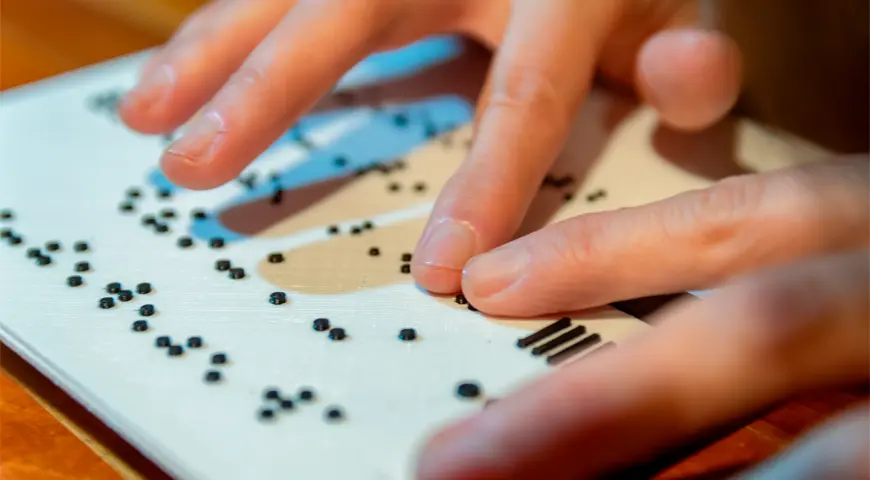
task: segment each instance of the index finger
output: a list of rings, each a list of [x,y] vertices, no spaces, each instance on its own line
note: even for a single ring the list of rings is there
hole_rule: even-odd
[[[451,293],[459,290],[462,270],[472,256],[489,250],[511,239],[519,226],[545,174],[560,151],[568,133],[578,106],[588,90],[599,50],[617,15],[619,2],[615,0],[589,1],[567,0],[515,0],[512,5],[511,17],[505,39],[498,51],[479,110],[474,143],[468,158],[442,191],[414,256],[412,272],[423,287],[435,292]]]

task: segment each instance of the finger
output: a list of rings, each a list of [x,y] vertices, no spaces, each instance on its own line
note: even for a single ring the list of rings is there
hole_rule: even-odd
[[[394,1],[328,1],[308,0],[299,2],[282,21],[255,50],[239,70],[204,109],[204,114],[191,124],[187,133],[168,148],[162,159],[162,166],[167,177],[178,185],[194,189],[204,189],[216,187],[236,177],[242,169],[273,143],[289,125],[331,88],[345,72],[375,48],[375,42],[392,20]]]
[[[741,478],[760,480],[769,480],[788,479],[792,480],[835,479],[870,479],[870,413],[866,404],[852,410],[810,433],[807,438],[784,454],[773,459]]]
[[[275,26],[296,1],[292,0],[276,0],[253,2],[233,0],[224,0],[207,5],[190,17],[171,40],[148,60],[142,70],[139,83],[128,94],[120,105],[119,112],[123,121],[134,130],[146,133],[162,133],[172,131],[185,122],[214,95],[251,52]]]
[[[736,44],[725,35],[714,31],[693,28],[667,30],[654,35],[644,44],[637,57],[636,80],[638,91],[647,103],[657,110],[663,122],[678,129],[695,130],[706,128],[725,116],[735,103],[739,94],[742,74],[740,54]]]
[[[650,332],[603,353],[570,364],[434,437],[424,451],[418,469],[421,478],[455,479],[476,478],[596,478],[604,472],[636,462],[647,461],[667,449],[754,412],[758,412],[791,395],[814,389],[867,380],[870,355],[867,339],[870,310],[870,256],[864,251],[820,259],[745,279],[706,298],[685,303],[665,315]]]
[[[424,288],[437,292],[447,293],[459,290],[462,268],[473,255],[497,246],[510,239],[518,227],[545,174],[561,148],[577,108],[589,86],[598,50],[616,15],[616,2],[561,0],[542,2],[519,0],[514,2],[507,33],[497,54],[475,132],[475,141],[467,160],[443,189],[415,253],[412,268],[415,278]]]
[[[473,259],[465,269],[462,291],[476,307],[488,313],[526,316],[559,311],[570,311],[642,296],[708,288],[736,274],[755,268],[777,265],[799,257],[867,245],[870,240],[870,171],[866,157],[855,157],[759,174],[733,177],[704,190],[688,192],[651,204],[609,212],[582,215],[547,227]]]

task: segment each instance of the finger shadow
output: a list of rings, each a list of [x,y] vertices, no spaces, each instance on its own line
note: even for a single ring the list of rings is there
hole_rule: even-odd
[[[754,173],[742,165],[738,158],[737,148],[739,144],[738,131],[738,120],[729,117],[704,130],[696,132],[687,132],[676,130],[660,123],[652,134],[652,145],[655,152],[663,159],[683,170],[697,176],[710,180],[720,180],[731,176]]]

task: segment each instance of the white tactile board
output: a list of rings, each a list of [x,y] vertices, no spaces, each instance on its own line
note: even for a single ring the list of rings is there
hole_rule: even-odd
[[[155,168],[165,140],[131,133],[104,111],[92,109],[94,96],[131,87],[144,56],[136,55],[0,95],[0,207],[13,210],[14,219],[0,223],[24,239],[18,247],[0,240],[0,338],[175,477],[200,479],[279,478],[318,479],[410,479],[415,453],[426,435],[449,420],[482,408],[484,398],[495,398],[549,368],[542,359],[516,347],[516,339],[533,331],[497,323],[422,292],[411,281],[336,295],[319,295],[288,291],[289,305],[269,305],[268,294],[279,289],[257,274],[256,266],[270,251],[284,251],[330,240],[325,224],[287,236],[260,238],[232,234],[213,222],[195,226],[188,213],[197,207],[212,212],[250,197],[269,195],[268,189],[249,191],[237,181],[206,193],[174,189],[170,200],[155,197],[155,187],[171,187]],[[426,141],[423,125],[443,130],[468,123],[473,106],[459,97],[442,96],[378,109],[350,107],[337,113],[317,115],[303,121],[306,137],[316,145],[310,152],[290,140],[279,142],[251,167],[265,184],[268,172],[279,169],[287,190],[336,175],[330,161],[340,150],[359,163],[400,158]],[[710,183],[706,180],[657,165],[658,157],[648,143],[656,118],[641,108],[627,116],[596,155],[604,162],[590,173],[590,187],[607,188],[613,200],[600,209],[639,203]],[[340,85],[344,89],[405,75],[455,55],[460,45],[449,39],[434,39],[360,64]],[[743,164],[769,168],[810,160],[821,154],[816,148],[741,122],[735,150]],[[306,385],[316,392],[317,400],[264,422],[257,417],[264,389],[272,385],[289,395]],[[586,325],[610,341],[649,327],[637,320],[610,309]],[[138,282],[150,282],[155,290],[103,311],[97,305],[107,283],[116,281],[133,290]],[[396,211],[367,218],[348,217],[342,227],[371,219],[379,227],[426,215],[432,202],[396,206]],[[140,215],[167,207],[179,213],[168,235],[157,235],[140,224]],[[169,335],[176,344],[199,334],[206,344],[174,358],[153,344],[158,335]],[[50,266],[38,267],[24,252],[54,239],[63,244]],[[338,343],[310,327],[316,317],[326,317],[349,332],[349,339]],[[605,166],[622,159],[649,164],[653,176],[633,169],[615,180]],[[213,268],[220,257],[246,268],[247,278],[235,282]],[[147,302],[157,307],[147,332],[131,331],[139,307]],[[596,109],[609,101],[599,95],[579,121],[579,130],[600,128]],[[479,382],[485,394],[479,399],[458,399],[454,390],[463,380]],[[131,185],[143,189],[134,214],[124,215],[117,208]],[[89,261],[94,270],[83,274],[86,284],[75,288],[65,285],[75,262]],[[396,129],[388,112],[406,111],[413,128]],[[325,422],[324,409],[338,405],[346,415],[341,422]],[[397,340],[399,329],[415,327],[421,338],[411,343]],[[228,238],[224,250],[209,249],[205,241],[216,233]],[[208,385],[202,377],[209,368],[222,371],[223,381]],[[187,251],[175,245],[179,235],[191,235],[197,244]],[[230,361],[224,366],[210,366],[210,355],[225,351]],[[73,252],[73,243],[86,240],[92,249],[86,253]]]

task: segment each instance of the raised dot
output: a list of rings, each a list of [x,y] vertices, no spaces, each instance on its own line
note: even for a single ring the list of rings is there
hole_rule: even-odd
[[[211,359],[211,363],[217,365],[221,365],[227,363],[227,355],[224,353],[216,353],[212,355]]]
[[[353,235],[358,235],[362,233],[362,229],[360,227],[356,226],[355,226],[350,229],[350,234]]]
[[[479,385],[473,382],[463,382],[458,385],[456,390],[456,394],[460,397],[467,398],[475,398],[481,395],[481,389]]]
[[[47,266],[51,264],[53,259],[49,256],[45,255],[40,255],[42,256],[36,257],[35,261],[38,266]]]
[[[214,237],[209,240],[209,246],[214,249],[217,249],[222,248],[225,246],[225,242],[223,238],[219,237]]]
[[[168,189],[159,189],[157,192],[157,197],[160,199],[166,199],[170,198],[172,194],[170,190]]]
[[[167,354],[170,356],[179,356],[183,354],[184,350],[182,346],[178,345],[170,345],[168,348]]]
[[[190,348],[201,348],[203,345],[203,341],[202,337],[198,336],[192,336],[187,339],[187,346]]]
[[[401,185],[397,182],[391,182],[388,186],[388,190],[391,192],[397,192],[401,189]]]
[[[283,410],[290,410],[294,408],[294,403],[292,400],[288,399],[283,399],[280,401],[280,405]]]
[[[123,213],[129,213],[134,211],[134,206],[131,202],[127,201],[120,203],[118,209]]]
[[[467,305],[468,303],[467,299],[466,298],[463,294],[457,294],[455,298],[455,303],[461,305]]]
[[[401,113],[397,113],[393,115],[393,122],[396,126],[400,127],[404,127],[408,125],[409,121],[407,114]]]
[[[231,262],[228,260],[224,259],[220,259],[215,262],[215,269],[219,271],[226,271],[230,270],[231,266]]]
[[[132,300],[133,299],[133,295],[132,291],[128,290],[123,290],[119,292],[118,293],[118,299],[123,302],[127,302]]]
[[[236,280],[245,278],[245,272],[243,268],[239,268],[237,267],[235,268],[231,268],[229,272],[229,278]]]
[[[400,330],[398,338],[403,341],[412,341],[417,338],[417,334],[415,329],[411,328],[405,328]]]
[[[329,319],[325,318],[318,318],[313,321],[313,329],[317,331],[327,331],[330,327],[330,323]]]
[[[191,212],[191,217],[195,220],[204,220],[208,218],[206,213],[204,210],[200,209],[196,209]]]
[[[0,220],[8,221],[13,219],[14,215],[12,211],[8,209],[2,209],[4,210],[0,210]]]
[[[87,242],[83,241],[79,241],[74,244],[74,251],[79,253],[83,252],[87,252],[89,250],[89,246]]]
[[[155,346],[161,348],[169,347],[171,344],[171,338],[168,336],[163,335],[165,336],[158,336],[155,340]]]
[[[411,272],[411,268],[410,264],[403,264],[400,268],[400,272],[403,274],[410,274]]]
[[[269,302],[274,305],[281,305],[287,302],[286,293],[282,292],[272,292],[269,298]]]
[[[417,192],[424,192],[426,189],[426,184],[423,182],[416,182],[414,186],[414,190]]]
[[[19,235],[12,235],[8,237],[8,243],[12,246],[14,246],[19,245],[23,243],[23,238]]]
[[[261,419],[264,420],[272,420],[274,417],[274,411],[271,409],[267,408],[264,408],[260,409],[258,414]]]
[[[204,380],[208,383],[214,383],[219,382],[222,378],[221,372],[214,370],[209,370],[205,372]]]
[[[340,231],[338,226],[336,225],[332,225],[327,228],[327,233],[331,235],[335,235],[339,233]]]
[[[146,282],[142,282],[137,285],[136,289],[137,293],[142,294],[148,294],[152,292],[152,286],[150,283]]]
[[[412,260],[412,254],[410,253],[403,253],[401,257],[401,261],[404,262],[411,262]]]
[[[86,272],[90,271],[91,268],[89,262],[85,261],[79,261],[81,262],[77,262],[74,266],[74,270],[77,272]]]
[[[376,247],[371,247],[368,252],[370,256],[379,256],[380,254],[380,250]]]
[[[137,320],[133,322],[132,326],[132,330],[138,332],[143,332],[148,330],[149,326],[146,320]]]
[[[104,297],[99,300],[98,304],[99,308],[104,309],[109,309],[114,307],[115,303],[114,304],[114,299],[110,297]]]
[[[334,158],[333,162],[335,166],[341,168],[347,166],[348,162],[347,158],[343,156],[338,156]]]
[[[71,287],[77,287],[82,285],[83,281],[82,277],[77,275],[74,275],[67,278],[67,285]]]
[[[567,202],[573,200],[574,196],[572,193],[565,193],[563,197],[564,201]]]
[[[280,392],[277,388],[271,387],[268,388],[263,391],[263,395],[264,399],[271,400],[276,400],[280,398]]]
[[[341,341],[346,339],[347,335],[345,329],[340,327],[335,327],[337,328],[332,328],[329,332],[329,338],[334,341]]]
[[[127,197],[135,199],[136,198],[140,198],[141,196],[141,190],[135,187],[130,187],[126,192]]]
[[[313,390],[309,388],[303,388],[299,390],[298,395],[299,400],[307,402],[313,401],[315,398],[315,394]]]
[[[56,241],[49,241],[51,242],[47,242],[45,247],[47,251],[54,252],[61,250],[61,246],[60,242]]]
[[[26,254],[27,258],[37,258],[41,256],[42,256],[42,254],[41,250],[37,247],[32,247],[27,249]]]
[[[177,243],[180,248],[188,248],[192,246],[193,244],[193,239],[187,236],[183,236],[178,238]]]
[[[161,223],[155,223],[154,227],[155,231],[155,232],[163,234],[169,232],[170,230],[168,226],[168,225]]]
[[[158,222],[157,221],[154,215],[150,214],[146,214],[141,217],[141,224],[144,226],[149,226],[154,225]]]
[[[268,255],[267,259],[269,263],[274,264],[280,263],[284,262],[285,258],[284,258],[283,254],[282,254],[278,252],[273,252]]]
[[[9,228],[2,228],[4,229],[0,229],[0,238],[2,238],[7,239],[12,237],[13,233],[11,229]]]
[[[343,419],[344,415],[342,411],[339,407],[328,407],[325,411],[325,417],[327,421],[334,422],[339,421]]]
[[[374,227],[374,226],[373,222],[369,221],[364,221],[362,225],[363,228],[369,230],[373,229]]]
[[[140,307],[139,310],[140,315],[147,317],[153,316],[155,312],[155,307],[151,304],[145,304]]]

